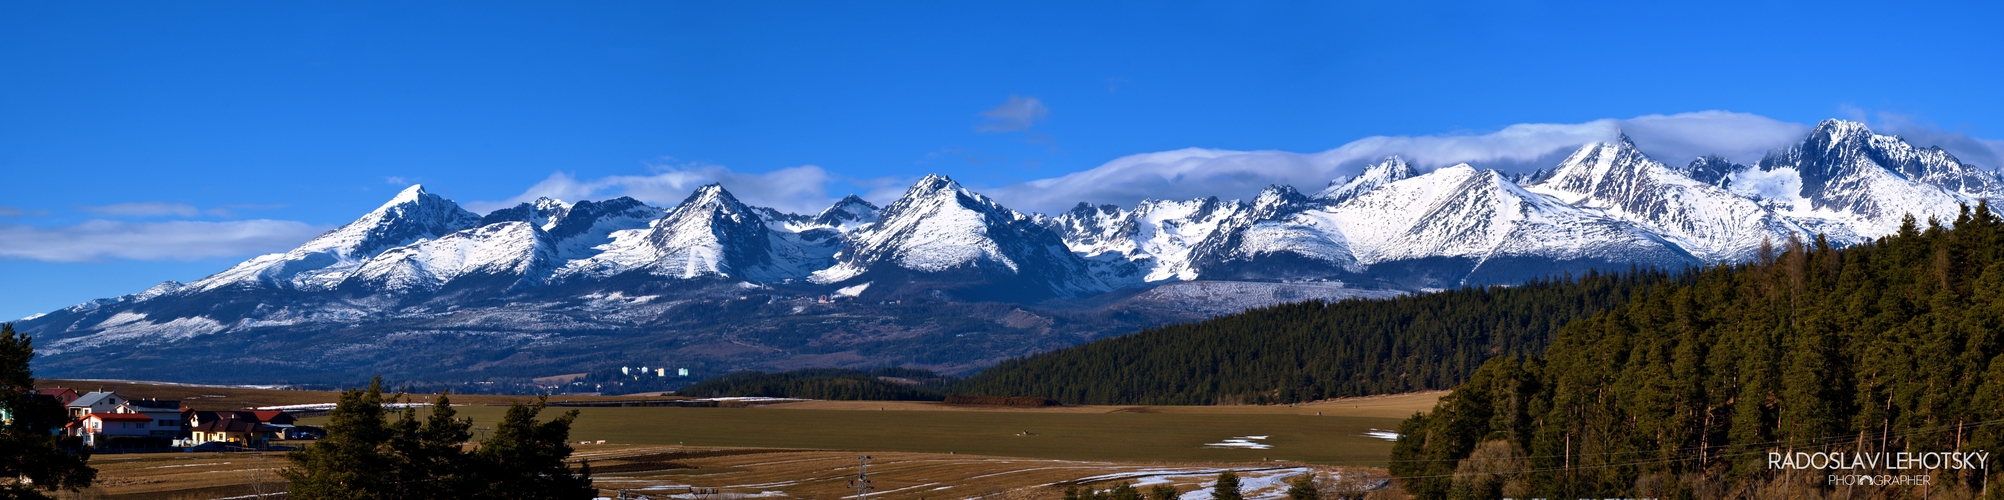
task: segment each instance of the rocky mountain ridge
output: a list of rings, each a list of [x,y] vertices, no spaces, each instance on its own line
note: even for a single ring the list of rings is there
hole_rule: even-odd
[[[1856,243],[1895,231],[1905,216],[1951,220],[1962,206],[2000,197],[2004,182],[1935,148],[1919,148],[1846,121],[1820,123],[1804,141],[1745,166],[1709,156],[1675,168],[1649,157],[1624,136],[1584,146],[1551,169],[1518,178],[1464,164],[1423,172],[1394,156],[1310,196],[1285,185],[1270,186],[1252,200],[1146,200],[1131,208],[1083,203],[1055,216],[1019,212],[941,175],[927,176],[883,208],[851,195],[812,216],[747,205],[719,185],[702,186],[675,207],[656,208],[630,198],[570,203],[544,198],[480,216],[413,185],[374,211],[285,253],[258,256],[193,284],[165,283],[141,293],[89,302],[20,321],[16,328],[42,339],[43,366],[68,374],[146,365],[120,362],[169,352],[331,376],[369,368],[411,373],[384,352],[459,352],[429,376],[466,378],[592,361],[583,351],[608,347],[717,368],[898,364],[955,370],[1141,326],[1224,311],[1172,303],[1189,294],[1144,292],[1179,282],[1236,282],[1235,289],[1307,282],[1336,290],[1317,297],[1370,296],[1468,285],[1510,284],[1541,276],[1635,267],[1672,268],[1749,259],[1766,243],[1824,235],[1837,243]],[[223,339],[263,346],[226,352],[200,355],[202,343]]]

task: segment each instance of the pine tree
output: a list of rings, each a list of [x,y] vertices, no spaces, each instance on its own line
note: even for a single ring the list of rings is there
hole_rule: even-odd
[[[15,333],[12,323],[0,323],[0,499],[50,499],[43,491],[68,490],[75,491],[89,486],[95,480],[96,470],[88,466],[89,455],[75,439],[53,433],[66,422],[66,412],[58,401],[35,394],[30,363],[33,357],[32,339]]]
[[[468,466],[469,456],[461,448],[471,437],[471,419],[456,418],[456,411],[450,406],[449,393],[441,393],[430,407],[427,416],[421,420],[415,407],[407,407],[393,427],[393,436],[389,442],[389,449],[396,457],[397,498],[414,499],[464,498],[456,492],[478,487],[477,478],[472,476],[473,469]]]
[[[1124,482],[1108,489],[1102,497],[1111,500],[1141,500],[1142,496],[1138,489],[1133,488],[1131,484]]]
[[[1151,487],[1147,495],[1149,500],[1175,500],[1178,496],[1178,491],[1174,486],[1167,484],[1158,484]]]
[[[597,491],[591,487],[588,463],[574,471],[565,462],[573,450],[568,443],[570,426],[579,414],[576,409],[545,422],[536,421],[537,415],[547,407],[547,398],[541,398],[535,405],[513,404],[490,438],[484,441],[476,452],[474,466],[480,469],[477,475],[484,480],[485,493],[472,497],[502,499],[591,499]]]
[[[1243,500],[1242,494],[1240,490],[1240,481],[1235,472],[1228,470],[1221,473],[1216,481],[1212,493],[1213,500]]]
[[[1319,494],[1316,482],[1316,474],[1311,472],[1297,477],[1289,482],[1289,487],[1286,493],[1291,500],[1319,500]]]
[[[367,389],[345,390],[330,415],[326,437],[307,447],[287,454],[291,465],[279,473],[291,483],[289,498],[312,500],[357,500],[395,497],[398,483],[397,468],[392,455],[384,450],[382,444],[390,441],[395,434],[386,420],[380,376],[375,377]]]

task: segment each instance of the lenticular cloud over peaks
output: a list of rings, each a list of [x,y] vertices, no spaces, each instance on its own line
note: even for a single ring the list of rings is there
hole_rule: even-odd
[[[1245,151],[1193,148],[1125,156],[1091,169],[991,190],[999,201],[1035,211],[1058,211],[1079,202],[1129,204],[1145,199],[1188,199],[1209,196],[1248,198],[1268,185],[1281,184],[1316,190],[1333,179],[1357,175],[1367,164],[1396,154],[1424,171],[1462,163],[1512,172],[1524,172],[1549,166],[1584,144],[1611,140],[1625,132],[1643,151],[1669,162],[1685,162],[1702,155],[1717,154],[1735,161],[1753,162],[1770,150],[1800,138],[1811,127],[1746,113],[1706,111],[1671,115],[1650,115],[1626,119],[1604,119],[1572,124],[1532,123],[1512,125],[1490,133],[1365,137],[1323,152]]]

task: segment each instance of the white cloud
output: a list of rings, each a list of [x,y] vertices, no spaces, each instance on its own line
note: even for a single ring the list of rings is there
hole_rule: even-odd
[[[193,217],[200,215],[202,210],[187,204],[156,202],[133,202],[96,206],[79,206],[79,210],[96,215],[114,217],[164,217],[168,216]]]
[[[974,128],[978,132],[996,132],[1003,133],[1028,131],[1049,114],[1049,109],[1037,97],[1024,97],[1011,94],[1004,103],[981,113],[983,121]]]
[[[1582,144],[1613,139],[1617,129],[1628,134],[1646,153],[1677,166],[1703,154],[1719,154],[1735,161],[1752,162],[1769,150],[1801,139],[1810,127],[1745,113],[1710,111],[1669,115],[1651,115],[1628,119],[1605,119],[1573,124],[1516,124],[1488,134],[1366,137],[1318,154],[1277,151],[1235,151],[1194,148],[1121,157],[1093,169],[989,190],[992,196],[1017,209],[1051,212],[1065,209],[1079,202],[1132,204],[1143,199],[1187,199],[1214,195],[1226,198],[1247,198],[1269,184],[1287,184],[1312,193],[1336,177],[1355,174],[1369,163],[1396,153],[1425,170],[1462,163],[1508,171],[1527,171],[1551,166]]]
[[[48,227],[8,224],[0,224],[0,240],[9,243],[0,247],[0,258],[60,262],[82,262],[113,259],[162,261],[247,256],[288,250],[330,229],[295,221],[261,220],[216,222],[192,221],[138,222],[92,220],[69,226]]]
[[[650,204],[666,207],[676,206],[702,185],[719,182],[728,191],[747,204],[774,208],[789,212],[810,214],[817,213],[833,204],[837,198],[828,197],[826,186],[836,178],[818,166],[806,165],[757,174],[736,172],[721,166],[663,168],[653,175],[613,176],[584,180],[564,172],[556,172],[515,197],[498,201],[465,203],[468,208],[482,213],[547,196],[571,202],[629,196]]]

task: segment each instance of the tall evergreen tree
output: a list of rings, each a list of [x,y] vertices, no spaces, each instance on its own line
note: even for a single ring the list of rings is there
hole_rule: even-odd
[[[354,500],[392,498],[398,495],[400,479],[393,454],[383,446],[396,436],[386,418],[380,377],[375,377],[366,389],[350,389],[343,392],[336,406],[331,410],[326,437],[309,446],[287,454],[290,466],[279,473],[291,483],[290,498],[312,500]]]
[[[96,470],[88,466],[89,455],[75,439],[55,434],[67,421],[66,412],[59,401],[39,396],[35,391],[30,364],[34,354],[31,338],[16,334],[12,323],[0,323],[0,499],[50,499],[44,492],[60,490],[77,490],[89,486],[95,479]]]
[[[1311,473],[1300,475],[1288,483],[1287,495],[1290,500],[1319,500],[1319,493],[1316,481],[1316,473]]]
[[[1213,487],[1212,496],[1213,500],[1243,500],[1240,481],[1235,472],[1228,470],[1220,473]]]
[[[401,417],[392,427],[392,436],[388,444],[389,451],[395,456],[396,474],[396,497],[408,499],[433,499],[464,498],[459,492],[478,487],[475,469],[468,464],[469,457],[462,447],[471,437],[471,419],[456,418],[456,412],[450,405],[449,394],[441,393],[429,408],[428,414],[421,420],[415,406],[406,407]]]
[[[596,490],[592,488],[588,463],[573,471],[565,462],[573,450],[568,443],[570,427],[579,413],[575,409],[545,422],[537,422],[536,416],[547,407],[546,397],[532,405],[512,404],[502,421],[495,428],[494,434],[483,442],[474,454],[480,477],[486,481],[484,492],[476,497],[501,499],[589,499],[595,496]]]

